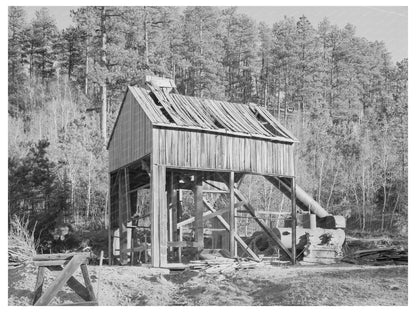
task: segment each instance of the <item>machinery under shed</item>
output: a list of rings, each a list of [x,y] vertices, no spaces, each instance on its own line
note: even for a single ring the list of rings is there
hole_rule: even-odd
[[[147,264],[156,267],[174,267],[198,258],[204,249],[226,249],[231,257],[248,257],[260,262],[258,252],[250,242],[238,232],[236,213],[243,211],[253,219],[282,257],[295,264],[301,238],[307,236],[309,241],[303,244],[303,253],[316,257],[322,251],[330,256],[331,251],[310,247],[320,245],[314,237],[321,241],[324,236],[331,237],[339,236],[338,245],[342,244],[345,237],[341,228],[345,227],[345,219],[329,215],[324,209],[296,184],[294,152],[297,139],[286,129],[263,107],[253,104],[239,104],[178,95],[173,81],[155,77],[147,77],[145,88],[134,86],[128,87],[108,144],[110,181],[109,230],[109,254],[111,263],[128,264]],[[262,219],[238,187],[246,174],[262,175],[291,200],[291,218],[282,230],[273,228]],[[184,192],[190,197],[193,208],[184,211],[183,200]],[[297,221],[309,220],[308,226],[297,228]],[[297,208],[312,214],[306,216],[297,216]]]

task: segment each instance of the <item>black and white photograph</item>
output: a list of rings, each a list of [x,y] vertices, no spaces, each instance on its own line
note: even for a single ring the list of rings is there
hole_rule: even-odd
[[[245,2],[167,4],[148,1],[106,6],[98,1],[86,6],[63,6],[10,3],[2,8],[8,12],[8,66],[3,83],[5,101],[3,118],[7,120],[3,148],[7,153],[7,197],[8,271],[8,306],[275,306],[334,306],[339,307],[410,306],[408,258],[409,220],[408,8],[399,2],[328,6],[310,4]]]

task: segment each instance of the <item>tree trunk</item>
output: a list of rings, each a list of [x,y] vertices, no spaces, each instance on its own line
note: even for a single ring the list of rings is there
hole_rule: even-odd
[[[89,40],[87,37],[86,48],[86,53],[85,70],[85,81],[84,92],[87,97],[88,94],[88,84],[89,66],[89,61],[88,52]]]
[[[339,170],[339,166],[337,166],[336,169],[332,185],[331,186],[330,192],[327,202],[326,206],[326,210],[330,209],[329,208],[329,206],[332,195],[335,185],[337,177]]]
[[[104,146],[107,142],[107,79],[108,78],[104,77],[101,88],[101,130]],[[107,46],[106,47],[107,41],[107,34],[105,25],[106,15],[105,7],[101,7],[101,65],[103,68],[107,68],[106,50]]]
[[[322,159],[321,163],[319,176],[318,189],[318,193],[317,202],[320,203],[321,197],[322,183],[323,171],[324,163],[324,159]]]
[[[366,225],[366,210],[365,207],[366,201],[365,178],[365,168],[363,163],[362,174],[362,217],[362,229],[364,232]]]
[[[147,13],[147,9],[145,5],[144,7],[144,22],[143,20],[144,34],[145,52],[145,60],[146,68],[149,69],[149,52],[148,35],[148,22],[147,17],[148,17]]]
[[[91,195],[91,173],[92,157],[92,153],[90,152],[89,162],[88,167],[88,178],[87,195],[87,207],[86,216],[88,220],[90,213]]]

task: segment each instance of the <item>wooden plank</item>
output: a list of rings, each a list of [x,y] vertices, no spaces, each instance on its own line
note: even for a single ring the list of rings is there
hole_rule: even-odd
[[[241,132],[233,130],[226,126],[224,129],[208,129],[199,127],[189,126],[179,126],[174,124],[156,123],[152,123],[153,127],[155,128],[174,129],[178,129],[184,131],[202,131],[205,133],[209,133],[215,135],[229,136],[236,137],[241,137],[253,139],[268,140],[275,142],[291,143],[295,142],[291,139],[287,139],[282,137],[268,136],[257,134]]]
[[[171,228],[172,226],[171,240],[173,241],[177,241],[177,229],[178,213],[177,215],[178,201],[177,192],[174,187],[175,183],[174,176],[173,172],[171,172],[170,177],[170,195],[171,205],[172,217],[172,221]]]
[[[70,278],[83,261],[83,256],[74,255],[70,262],[67,264],[60,274],[51,284],[44,294],[39,298],[34,305],[39,306],[43,306],[48,305],[53,298],[62,288]]]
[[[195,239],[198,244],[200,250],[202,250],[204,246],[204,238],[203,231],[204,227],[203,214],[204,210],[202,189],[203,187],[203,176],[201,172],[197,172],[195,175],[194,193],[195,215]]]
[[[126,193],[127,189],[126,176],[126,172],[125,168],[120,170],[119,179],[119,193],[118,197],[119,201],[119,235],[120,257],[120,262],[123,266],[123,264],[127,264],[128,260],[127,249],[127,216],[128,206]]]
[[[96,301],[89,301],[87,302],[79,302],[69,303],[65,303],[58,306],[98,306],[98,302]]]
[[[33,257],[33,261],[39,261],[58,260],[69,260],[74,256],[76,255],[85,259],[90,257],[90,253],[88,252],[84,252],[80,253],[69,253],[49,254],[40,254],[36,255]]]
[[[247,253],[257,261],[261,261],[260,260],[254,251],[252,251],[249,247],[238,234],[235,234],[234,236],[236,241],[240,244]],[[217,218],[226,230],[230,231],[230,226],[225,219],[221,216],[217,216]],[[216,211],[210,203],[208,203],[204,198],[203,200],[204,204],[208,209],[214,213],[216,212]]]
[[[296,224],[297,220],[296,211],[296,179],[294,176],[291,181],[291,204],[292,230],[292,264],[296,264]]]
[[[72,276],[71,276],[67,282],[67,286],[69,287],[83,299],[86,301],[90,301],[90,295],[88,289]],[[50,271],[62,271],[64,267],[60,266],[51,266],[47,267]]]
[[[108,174],[108,182],[109,180],[108,187],[108,200],[107,205],[108,209],[108,213],[107,218],[108,216],[108,222],[107,226],[108,226],[107,230],[108,250],[109,265],[112,265],[113,257],[112,251],[113,247],[112,234],[112,221],[111,223],[112,216],[112,212],[111,208],[112,204],[112,193],[111,178],[111,174]]]
[[[291,168],[290,173],[292,176],[296,176],[295,159],[295,147],[293,143],[291,146],[291,152],[290,150],[291,156]]]
[[[75,279],[72,275],[66,284],[69,287],[83,299],[86,301],[90,301],[91,299],[90,294],[87,288],[83,285],[76,279]]]
[[[173,241],[169,242],[167,242],[167,246],[170,247],[200,247],[200,243],[199,242],[183,241],[171,242]]]
[[[189,265],[181,263],[170,263],[166,264],[163,268],[173,270],[180,270],[185,269],[189,267]]]
[[[159,240],[160,242],[159,235],[159,182],[158,165],[152,165],[151,180],[151,209],[150,213],[151,225],[151,239],[152,267],[160,267],[159,246]]]
[[[33,303],[32,302],[33,306],[38,300],[41,297],[44,280],[44,277],[45,267],[39,267],[38,271],[37,276],[34,294]]]
[[[222,142],[221,150],[222,164],[223,168],[226,168],[227,154],[228,154],[227,141],[228,138],[226,136],[222,136],[221,140]]]
[[[81,271],[84,279],[85,285],[86,288],[89,294],[89,300],[91,301],[95,301],[97,300],[90,280],[87,267],[85,264],[81,264]]]
[[[230,192],[226,190],[225,190],[207,189],[209,190],[203,190],[203,193],[220,193],[227,194]]]
[[[167,258],[168,224],[168,215],[166,187],[166,166],[158,166],[158,179],[159,185],[158,183],[159,215],[159,229],[160,233],[159,236],[160,240],[159,244],[159,248],[160,266],[164,266],[167,262]]]
[[[38,261],[34,261],[34,264],[39,267],[57,266],[67,265],[65,264],[69,263],[70,259],[68,260],[54,260]],[[83,263],[87,263],[88,260],[84,258]]]
[[[230,198],[230,205],[229,209],[230,213],[230,243],[230,253],[232,257],[238,256],[237,255],[237,250],[235,242],[235,236],[237,228],[236,225],[235,211],[234,204],[235,200],[234,193],[234,172],[230,172],[229,177]]]
[[[229,211],[229,208],[222,208],[224,209],[217,210],[213,213],[214,212],[204,212],[203,215],[203,221],[205,221],[215,217],[218,215],[224,214],[225,213]],[[178,223],[177,222],[177,227],[179,230],[179,228],[192,223],[195,222],[195,217],[191,217],[187,219]]]

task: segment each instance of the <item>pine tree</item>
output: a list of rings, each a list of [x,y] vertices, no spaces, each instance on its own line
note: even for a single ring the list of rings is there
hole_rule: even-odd
[[[231,8],[223,11],[223,18],[224,30],[222,39],[225,52],[224,58],[222,63],[226,74],[226,82],[227,86],[225,92],[227,99],[234,102],[241,102],[246,103],[251,101],[254,94],[254,85],[253,81],[255,72],[256,48],[257,40],[255,22],[245,15],[240,14],[236,14],[236,8]]]
[[[220,98],[224,98],[223,75],[223,71],[221,63],[223,55],[223,48],[220,38],[220,26],[218,23],[220,13],[218,9],[213,7],[188,7],[184,10],[183,37],[183,47],[181,52],[183,56],[183,78],[178,86],[181,91],[186,94],[203,97]]]
[[[58,33],[55,20],[50,16],[49,12],[45,7],[35,13],[35,17],[30,26],[30,37],[26,52],[29,59],[29,72],[31,78],[40,78],[42,83],[42,84],[51,79],[54,75],[54,67],[56,59],[56,52],[55,47],[58,37]]]

